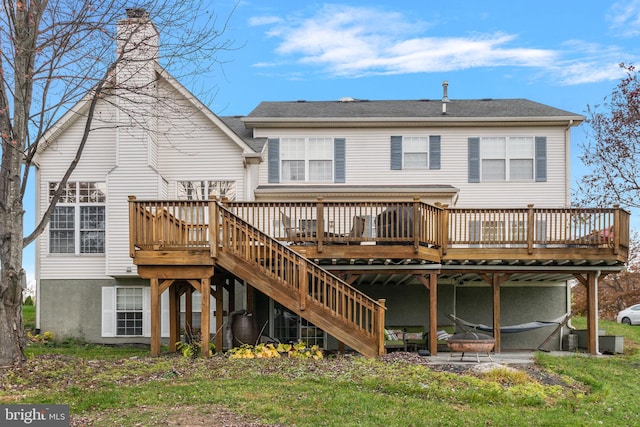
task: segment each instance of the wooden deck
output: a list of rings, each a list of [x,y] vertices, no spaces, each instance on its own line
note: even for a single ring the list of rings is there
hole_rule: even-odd
[[[416,198],[410,202],[336,202],[319,199],[315,202],[299,202],[140,201],[130,197],[130,253],[141,277],[151,279],[153,288],[152,319],[159,318],[159,295],[177,280],[200,280],[193,286],[200,291],[214,274],[215,268],[221,268],[240,278],[355,349],[368,356],[383,355],[384,301],[375,301],[350,286],[357,278],[369,274],[400,274],[414,276],[430,291],[430,349],[435,350],[435,304],[437,277],[459,277],[472,275],[494,287],[494,327],[499,330],[499,287],[507,280],[552,277],[575,277],[586,286],[593,287],[600,270],[612,271],[622,269],[627,260],[629,244],[629,213],[617,207],[598,209],[536,208],[532,205],[518,209],[454,209],[426,204]],[[159,336],[152,339],[152,353],[159,351]],[[595,328],[595,313],[589,319]]]

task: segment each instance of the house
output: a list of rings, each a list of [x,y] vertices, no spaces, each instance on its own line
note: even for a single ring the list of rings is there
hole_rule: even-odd
[[[98,103],[93,131],[48,226],[37,242],[38,327],[61,336],[75,336],[99,343],[150,342],[152,354],[158,354],[163,340],[173,350],[182,330],[201,329],[203,345],[213,336],[218,349],[228,347],[224,331],[239,310],[249,311],[263,334],[284,341],[304,340],[331,350],[352,349],[370,357],[384,353],[384,326],[415,325],[427,331],[429,350],[436,352],[436,330],[452,323],[447,314],[493,326],[496,350],[535,349],[554,330],[553,326],[515,334],[500,333],[501,326],[562,318],[570,309],[570,285],[575,280],[589,288],[589,351],[597,352],[597,278],[625,267],[629,242],[629,213],[615,206],[578,210],[570,206],[569,148],[571,128],[580,124],[585,117],[525,99],[451,100],[445,82],[442,98],[388,101],[345,99],[320,102],[263,102],[245,117],[218,117],[156,63],[159,35],[145,13],[135,10],[118,24],[124,57],[107,100]],[[47,136],[37,155],[38,212],[42,214],[78,147],[85,123],[86,100],[71,109]],[[549,347],[561,348],[560,336]]]

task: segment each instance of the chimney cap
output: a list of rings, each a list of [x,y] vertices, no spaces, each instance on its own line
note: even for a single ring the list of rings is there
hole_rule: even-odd
[[[128,18],[144,18],[149,16],[145,8],[126,8],[126,13]]]
[[[443,90],[443,95],[442,102],[445,103],[450,101],[448,95],[448,81],[444,80],[442,84]]]

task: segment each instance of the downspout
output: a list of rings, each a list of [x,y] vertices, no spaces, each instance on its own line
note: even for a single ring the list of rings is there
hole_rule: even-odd
[[[571,206],[571,178],[570,139],[570,129],[573,125],[574,121],[572,118],[565,129],[565,171],[566,175],[565,180],[565,203],[567,207]]]

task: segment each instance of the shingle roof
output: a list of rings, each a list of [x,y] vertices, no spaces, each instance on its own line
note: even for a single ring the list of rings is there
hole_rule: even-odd
[[[279,118],[407,118],[440,118],[445,117],[442,112],[442,100],[370,101],[364,100],[354,100],[352,101],[304,101],[282,102],[262,102],[248,115],[246,119]],[[446,117],[467,118],[531,118],[535,117],[548,118],[573,118],[577,120],[584,120],[582,116],[563,110],[525,99],[482,99],[480,100],[452,100],[447,103],[447,110]]]
[[[242,121],[242,117],[238,116],[219,116],[220,119],[237,135],[248,145],[256,152],[258,153],[262,151],[264,146],[266,143],[266,138],[253,138],[253,130],[246,127]]]

